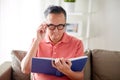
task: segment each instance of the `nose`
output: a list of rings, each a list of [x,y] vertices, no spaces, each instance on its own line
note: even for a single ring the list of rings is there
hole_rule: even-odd
[[[56,28],[55,26],[54,32],[58,32],[57,26]]]

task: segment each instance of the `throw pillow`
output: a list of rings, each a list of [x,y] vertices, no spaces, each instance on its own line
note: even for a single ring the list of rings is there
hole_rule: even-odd
[[[12,67],[13,71],[12,76],[12,80],[30,80],[30,74],[26,74],[22,73],[21,68],[20,64],[21,65],[22,58],[23,59],[27,52],[25,51],[18,50],[14,50],[11,52],[12,58]]]

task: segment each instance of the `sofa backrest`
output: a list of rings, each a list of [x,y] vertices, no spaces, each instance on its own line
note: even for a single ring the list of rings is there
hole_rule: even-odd
[[[92,53],[91,64],[92,62],[91,67],[91,74],[92,72],[91,77],[92,79],[90,80],[120,80],[120,51],[112,51],[108,50],[94,49],[93,51],[92,49]]]

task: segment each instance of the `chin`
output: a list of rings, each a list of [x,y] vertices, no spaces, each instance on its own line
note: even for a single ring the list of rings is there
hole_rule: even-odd
[[[54,41],[58,41],[62,38],[61,37],[60,35],[53,35],[55,36],[51,36],[51,39]]]
[[[59,41],[60,38],[52,38],[54,39],[52,40]]]
[[[53,37],[52,39],[55,41],[59,41],[60,39],[60,37]]]

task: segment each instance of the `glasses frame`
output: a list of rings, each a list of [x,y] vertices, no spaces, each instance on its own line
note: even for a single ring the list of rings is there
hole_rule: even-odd
[[[66,25],[67,24],[60,24],[56,25],[52,24],[47,24],[48,28],[51,30],[55,30],[57,28],[59,30],[63,30]]]

